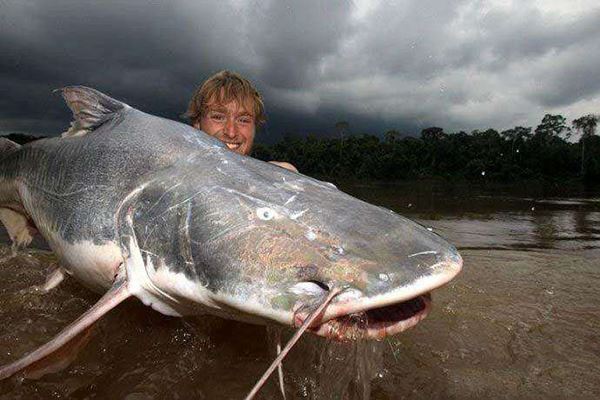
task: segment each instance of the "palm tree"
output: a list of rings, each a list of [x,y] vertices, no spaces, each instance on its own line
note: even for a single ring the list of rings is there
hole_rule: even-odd
[[[583,134],[580,139],[581,145],[581,174],[583,177],[585,170],[585,141],[590,137],[594,135],[595,131],[598,121],[599,117],[597,115],[589,114],[572,121],[572,126]]]

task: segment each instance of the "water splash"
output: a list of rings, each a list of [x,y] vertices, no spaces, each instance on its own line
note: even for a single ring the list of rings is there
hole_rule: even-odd
[[[285,386],[288,399],[343,400],[366,400],[370,398],[372,380],[383,372],[383,353],[387,350],[385,342],[365,341],[342,343],[311,336],[305,336],[296,346],[285,361],[283,369]],[[268,326],[267,331],[267,340],[271,354],[276,355],[276,336],[280,334],[285,342],[293,332],[283,327]]]

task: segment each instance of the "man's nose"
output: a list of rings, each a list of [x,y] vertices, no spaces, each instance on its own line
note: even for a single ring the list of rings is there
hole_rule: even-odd
[[[224,130],[225,133],[228,137],[233,138],[236,136],[235,129],[235,123],[233,119],[228,117],[226,120]]]

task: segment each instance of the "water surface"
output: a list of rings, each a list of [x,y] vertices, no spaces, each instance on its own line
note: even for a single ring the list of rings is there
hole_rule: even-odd
[[[382,343],[337,344],[313,337],[304,337],[284,363],[287,398],[308,399],[538,399],[561,398],[600,399],[600,192],[556,189],[548,191],[491,186],[473,187],[414,183],[401,185],[349,185],[342,188],[361,198],[392,209],[433,229],[458,247],[464,259],[464,270],[455,281],[434,293],[434,308],[429,317],[415,328]],[[89,342],[68,369],[34,380],[0,382],[0,399],[99,398],[150,399],[242,399],[276,354],[274,343],[279,334],[285,341],[292,332],[273,327],[268,328],[207,317],[186,320],[164,317],[134,300],[124,303],[100,321]],[[35,289],[57,261],[40,243],[12,258],[5,233],[1,235],[0,254],[0,363],[8,362],[44,343],[88,308],[99,298],[70,279],[47,295]],[[273,379],[258,398],[281,399]]]

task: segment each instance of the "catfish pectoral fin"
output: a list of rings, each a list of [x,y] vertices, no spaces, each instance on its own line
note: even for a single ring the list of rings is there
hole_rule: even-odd
[[[46,293],[57,287],[66,277],[66,272],[61,266],[57,266],[47,275],[45,283],[39,288],[45,293]]]
[[[123,268],[111,288],[100,299],[96,304],[47,343],[13,363],[0,367],[0,380],[8,378],[22,371],[26,371],[28,368],[37,369],[36,365],[46,364],[46,359],[64,350],[64,346],[72,345],[72,341],[89,328],[98,320],[116,306],[131,296],[127,285],[127,281]],[[54,372],[46,368],[46,372]],[[34,370],[32,375],[38,375]]]

